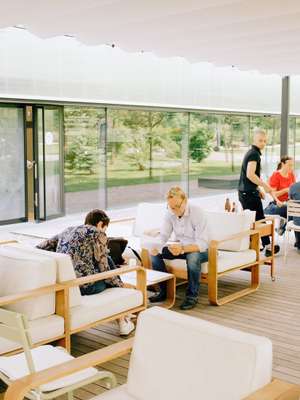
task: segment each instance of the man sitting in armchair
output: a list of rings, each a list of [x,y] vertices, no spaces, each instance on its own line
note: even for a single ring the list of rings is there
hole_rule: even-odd
[[[196,306],[198,299],[200,284],[201,264],[208,261],[208,239],[206,219],[201,209],[195,205],[189,203],[186,195],[180,187],[175,186],[170,189],[167,194],[167,209],[163,223],[160,232],[160,238],[161,246],[150,250],[153,269],[162,272],[167,272],[164,259],[185,259],[187,264],[188,282],[186,297],[180,307],[183,310],[193,309]],[[149,299],[152,303],[166,300],[166,282],[160,283],[160,292],[153,296]],[[170,239],[172,232],[175,237],[175,242],[167,243]]]

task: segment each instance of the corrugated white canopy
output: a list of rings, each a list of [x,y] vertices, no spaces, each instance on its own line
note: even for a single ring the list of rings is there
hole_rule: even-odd
[[[124,50],[132,52],[152,52],[162,57],[181,56],[192,62],[206,61],[221,66],[232,65],[243,70],[255,69],[263,72],[285,74],[300,74],[300,34],[300,0],[295,0],[145,0],[10,0],[1,5],[0,28],[18,25],[22,25],[31,32],[44,38],[62,35],[72,35],[85,44],[112,44]]]

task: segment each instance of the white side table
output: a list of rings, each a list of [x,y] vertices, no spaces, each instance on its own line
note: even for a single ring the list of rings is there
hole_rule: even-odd
[[[174,305],[175,301],[176,291],[176,279],[175,275],[168,273],[161,272],[149,269],[146,269],[147,279],[146,283],[147,287],[166,281],[167,289],[167,297],[165,301],[161,303],[156,304],[166,308],[170,308]],[[136,275],[135,271],[120,275],[122,280],[127,287],[136,287]]]

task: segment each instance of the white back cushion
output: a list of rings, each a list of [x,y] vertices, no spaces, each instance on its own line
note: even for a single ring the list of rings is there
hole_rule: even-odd
[[[138,203],[136,218],[133,228],[133,234],[140,237],[143,235],[145,230],[148,230],[160,228],[165,216],[166,210],[166,205],[157,203]]]
[[[9,246],[0,246],[0,296],[4,296],[18,293],[54,284],[56,283],[56,264],[54,260],[38,254],[30,254],[25,252],[21,249],[13,248]],[[10,310],[25,314],[30,320],[51,315],[55,313],[55,293],[47,295],[41,296],[28,300],[21,301],[15,304],[8,305],[4,307]]]
[[[245,333],[158,307],[154,307],[143,312],[139,315],[132,356],[131,355],[128,379],[128,392],[135,398],[141,400],[164,400],[168,399],[177,400],[188,399],[223,400],[240,400],[259,388],[270,382],[272,367],[272,344],[269,339]]]
[[[9,245],[10,246],[19,249],[25,253],[30,254],[38,254],[44,257],[47,257],[55,261],[56,265],[56,282],[61,283],[65,281],[76,279],[76,276],[72,262],[72,261],[69,255],[38,249],[29,245],[21,243],[14,243]],[[81,304],[81,295],[79,287],[74,287],[70,289],[69,296],[69,301],[70,307],[76,306]]]
[[[204,211],[207,219],[209,240],[220,240],[224,239],[229,236],[251,229],[252,225],[255,220],[255,211],[246,210],[240,213],[234,213],[222,211],[218,212],[216,211]],[[219,249],[222,250],[237,251],[241,251],[249,249],[249,235],[243,238],[225,242],[220,245]]]

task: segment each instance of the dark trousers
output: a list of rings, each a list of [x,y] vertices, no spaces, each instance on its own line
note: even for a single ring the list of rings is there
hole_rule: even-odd
[[[294,231],[296,241],[295,242],[295,248],[296,246],[299,250],[300,248],[300,232]]]
[[[194,299],[198,297],[200,285],[201,264],[208,261],[208,251],[200,252],[196,252],[186,253],[181,255],[175,256],[171,253],[167,247],[162,248],[162,253],[155,256],[151,256],[152,264],[152,269],[162,272],[167,272],[165,264],[164,259],[174,260],[175,259],[185,259],[187,264],[188,280],[188,285],[186,293],[186,297]],[[166,282],[162,282],[160,285],[161,294],[166,295]]]
[[[256,211],[256,215],[255,220],[257,221],[265,218],[263,207],[261,199],[257,190],[249,192],[242,191],[239,191],[239,200],[244,210],[248,209],[252,211]],[[269,236],[265,236],[261,238],[263,246],[266,246],[270,244],[270,240]]]

